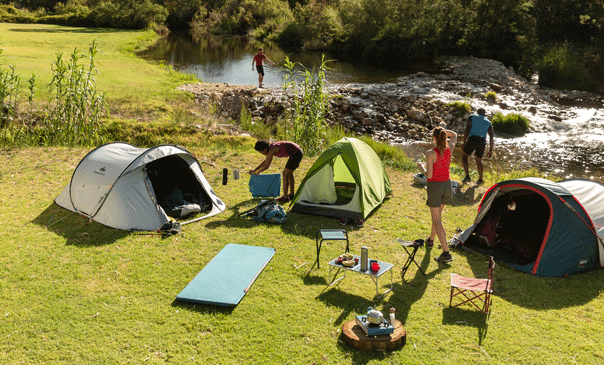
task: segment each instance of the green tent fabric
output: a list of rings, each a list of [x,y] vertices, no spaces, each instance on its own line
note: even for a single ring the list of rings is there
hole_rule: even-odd
[[[295,212],[351,219],[366,219],[372,211],[376,209],[391,192],[391,185],[382,162],[373,149],[366,143],[359,139],[345,137],[332,145],[319,156],[301,183],[293,199],[291,211]]]

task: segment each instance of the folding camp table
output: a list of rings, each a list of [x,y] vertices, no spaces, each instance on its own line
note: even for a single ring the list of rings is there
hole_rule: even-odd
[[[353,259],[358,258],[358,263],[351,267],[347,267],[337,263],[337,258],[336,258],[329,262],[330,268],[329,276],[330,278],[329,287],[343,279],[346,275],[346,271],[351,271],[370,276],[373,281],[374,281],[376,289],[376,299],[379,299],[389,292],[393,289],[393,274],[391,269],[394,265],[386,262],[368,259],[368,262],[374,261],[379,264],[379,271],[374,271],[369,268],[365,271],[361,270],[360,256],[354,254]],[[391,284],[390,288],[380,295],[378,287],[378,278],[390,270],[391,278]],[[336,280],[335,278],[342,269],[344,269],[344,275]],[[337,268],[337,270],[333,276],[331,274],[333,269]]]
[[[346,241],[346,247],[345,252],[348,253],[349,251],[349,242],[348,238],[347,231],[342,229],[322,229],[316,232],[316,239],[317,261],[316,259],[317,268],[320,268],[320,258],[319,258],[321,246],[323,241],[328,240],[339,240]]]
[[[426,276],[426,274],[415,260],[415,256],[419,248],[423,246],[424,242],[423,240],[408,241],[398,238],[397,240],[405,250],[407,252],[408,258],[403,267],[401,271],[401,278],[403,279],[406,272],[412,262],[417,266],[424,276]],[[412,248],[414,249],[410,252],[408,248]]]

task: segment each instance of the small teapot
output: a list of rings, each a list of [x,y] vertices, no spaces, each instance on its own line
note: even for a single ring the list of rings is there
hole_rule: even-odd
[[[367,320],[369,323],[379,325],[383,323],[383,315],[380,311],[376,310],[371,307],[367,307]]]

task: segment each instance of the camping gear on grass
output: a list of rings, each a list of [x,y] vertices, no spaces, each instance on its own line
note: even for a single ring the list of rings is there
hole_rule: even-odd
[[[368,307],[367,312],[367,319],[369,323],[377,325],[381,324],[384,320],[382,312],[372,308],[373,307]]]
[[[218,214],[225,210],[226,206],[216,195],[204,176],[200,165],[196,158],[182,147],[171,145],[162,145],[149,148],[138,148],[129,144],[116,142],[103,145],[88,153],[80,162],[76,168],[69,183],[55,200],[56,204],[109,227],[132,231],[155,231],[171,221],[170,217],[179,218],[194,213],[203,213],[205,218]]]
[[[238,215],[241,217],[252,217],[252,219],[259,222],[268,223],[272,223],[281,224],[287,222],[287,215],[283,207],[278,204],[275,199],[266,199],[259,202],[256,207],[250,209],[243,212]]]
[[[295,212],[356,220],[365,220],[370,213],[378,207],[391,192],[391,185],[382,162],[371,146],[359,139],[345,137],[332,145],[323,152],[308,171],[297,190],[293,200],[291,211]]]
[[[184,289],[176,296],[176,300],[195,303],[229,306],[236,306],[241,300],[275,254],[275,248],[261,247],[229,243],[206,265]]]
[[[263,174],[255,175],[250,175],[249,186],[250,191],[253,197],[275,197],[279,196],[280,192],[281,184],[281,174]]]
[[[551,277],[564,276],[602,267],[604,260],[604,183],[585,179],[572,179],[556,182],[540,178],[531,177],[503,181],[494,185],[485,193],[474,222],[469,228],[457,235],[454,241],[466,249],[492,256],[496,259],[518,270],[538,276]]]

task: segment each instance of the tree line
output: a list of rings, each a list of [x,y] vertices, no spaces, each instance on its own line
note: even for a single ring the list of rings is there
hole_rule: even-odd
[[[138,29],[151,27],[159,32],[180,29],[189,29],[195,38],[210,34],[250,36],[262,42],[274,42],[284,49],[325,50],[340,58],[353,59],[383,68],[401,68],[417,63],[429,63],[444,56],[471,56],[494,59],[514,68],[521,75],[528,76],[537,71],[542,86],[604,92],[604,0],[309,0],[69,0],[65,1],[51,0],[0,0],[0,22],[17,22],[48,23],[75,26],[104,27]]]

